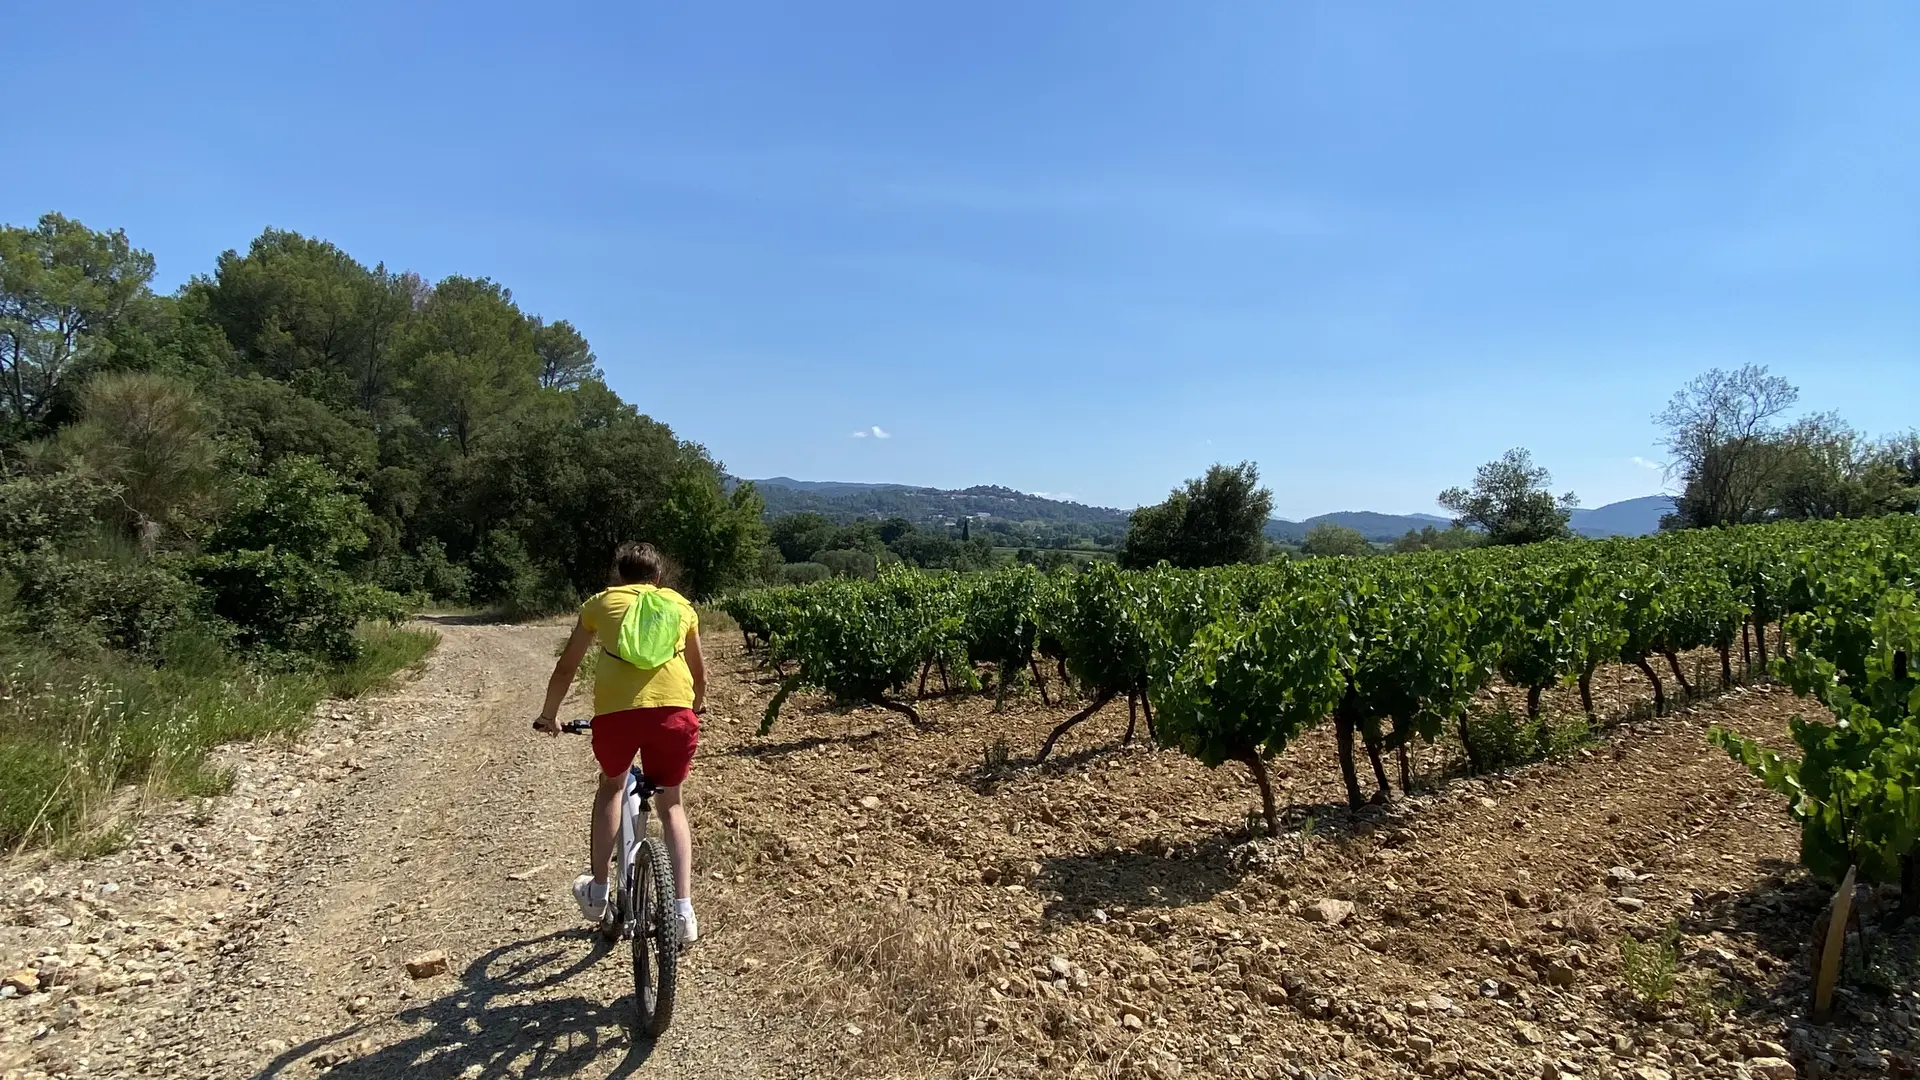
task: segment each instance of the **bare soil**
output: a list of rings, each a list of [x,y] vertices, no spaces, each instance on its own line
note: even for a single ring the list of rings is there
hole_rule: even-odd
[[[920,703],[933,729],[916,732],[897,714],[792,698],[772,735],[755,734],[774,681],[734,644],[709,642],[714,678],[700,759],[690,784],[703,941],[683,958],[681,1005],[658,1045],[630,1036],[631,981],[625,950],[606,951],[579,925],[566,887],[581,866],[592,764],[585,739],[544,740],[527,729],[563,627],[450,624],[425,676],[389,696],[328,709],[300,745],[233,747],[236,791],[220,799],[147,808],[127,849],[93,861],[22,856],[0,865],[0,975],[33,972],[37,988],[0,1001],[0,1075],[9,1080],[56,1076],[620,1076],[1549,1077],[1909,1076],[1913,1070],[1914,942],[1868,914],[1833,1024],[1807,1022],[1807,939],[1829,894],[1796,869],[1796,833],[1778,801],[1704,738],[1710,724],[1781,742],[1799,699],[1757,684],[1620,724],[1561,760],[1471,780],[1444,746],[1418,753],[1416,795],[1349,813],[1328,737],[1290,749],[1273,770],[1290,830],[1278,840],[1260,836],[1257,793],[1240,765],[1211,771],[1179,754],[1120,744],[1127,706],[1119,701],[1069,734],[1045,767],[1027,765],[1048,730],[1077,706],[952,694]],[[1673,991],[1651,1002],[1631,988],[1623,943],[1655,956],[1667,928],[1677,928]],[[1644,714],[1645,679],[1623,668],[1601,672],[1594,689],[1603,717]],[[450,972],[414,981],[404,961],[438,948]],[[1574,695],[1554,692],[1548,710],[1577,712]]]

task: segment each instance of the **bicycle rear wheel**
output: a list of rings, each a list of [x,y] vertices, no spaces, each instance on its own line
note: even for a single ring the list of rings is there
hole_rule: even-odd
[[[633,902],[636,908],[633,941],[633,962],[638,1031],[657,1036],[667,1028],[673,1012],[679,947],[678,923],[671,866],[664,845],[648,837],[639,847]]]

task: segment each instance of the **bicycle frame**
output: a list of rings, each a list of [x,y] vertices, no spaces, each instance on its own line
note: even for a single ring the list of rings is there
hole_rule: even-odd
[[[657,789],[636,766],[629,770],[624,786],[619,834],[615,852],[620,898],[616,915],[613,905],[609,904],[609,916],[618,921],[622,936],[632,937],[637,931],[638,849],[648,833],[652,796]]]

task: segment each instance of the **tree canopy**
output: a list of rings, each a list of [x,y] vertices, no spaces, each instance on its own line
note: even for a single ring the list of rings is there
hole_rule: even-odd
[[[1670,527],[1722,526],[1788,519],[1852,518],[1913,511],[1920,502],[1920,435],[1908,434],[1875,441],[1831,413],[1811,414],[1789,421],[1785,415],[1799,401],[1799,389],[1762,367],[1749,365],[1733,371],[1713,369],[1695,378],[1675,394],[1666,409],[1655,418],[1671,458],[1669,473],[1681,486],[1674,512],[1664,524]]]
[[[1164,561],[1182,569],[1262,561],[1266,553],[1264,526],[1272,514],[1272,492],[1259,484],[1257,466],[1247,461],[1235,466],[1216,464],[1203,475],[1172,491],[1165,502],[1135,510],[1118,560],[1124,568],[1146,568]]]
[[[1301,550],[1303,554],[1314,557],[1337,556],[1357,556],[1373,554],[1373,546],[1359,530],[1328,522],[1322,522],[1309,529],[1304,539]]]
[[[33,228],[0,228],[0,453],[18,469],[80,469],[116,493],[108,512],[165,549],[197,554],[220,532],[248,483],[297,460],[367,512],[351,571],[360,582],[447,603],[554,609],[602,586],[613,545],[625,539],[651,539],[676,563],[684,589],[707,594],[755,574],[763,543],[762,506],[752,485],[731,486],[707,452],[625,402],[603,382],[593,349],[572,323],[523,311],[504,284],[459,274],[432,284],[413,273],[362,263],[330,242],[268,228],[244,251],[228,251],[171,297],[152,294],[153,260],[120,232],[100,232],[51,213]]]
[[[1440,493],[1437,502],[1454,513],[1454,527],[1480,529],[1494,545],[1524,544],[1572,536],[1568,523],[1572,511],[1579,504],[1576,496],[1569,492],[1556,498],[1550,491],[1551,474],[1543,467],[1536,466],[1529,450],[1515,447],[1499,458],[1478,468],[1472,488],[1454,487]]]

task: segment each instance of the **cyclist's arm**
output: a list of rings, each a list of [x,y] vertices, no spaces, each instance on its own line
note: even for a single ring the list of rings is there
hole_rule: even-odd
[[[557,734],[557,725],[553,724],[561,705],[571,688],[579,666],[594,643],[595,634],[578,621],[564,649],[557,662],[547,688],[546,698],[539,719],[543,722],[543,729]]]
[[[693,680],[694,696],[694,709],[696,713],[704,710],[706,683],[706,675],[697,628],[689,631],[686,641],[684,656]]]

